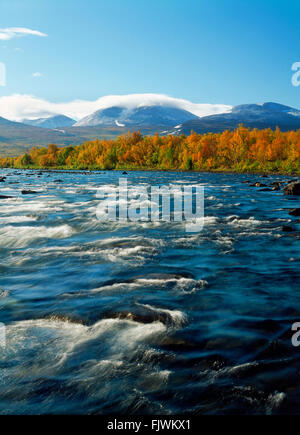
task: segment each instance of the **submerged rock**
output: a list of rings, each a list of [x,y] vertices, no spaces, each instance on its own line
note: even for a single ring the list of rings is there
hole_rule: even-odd
[[[129,320],[140,323],[144,324],[148,324],[156,322],[160,322],[165,325],[172,325],[174,326],[182,324],[185,322],[185,317],[181,312],[164,309],[157,308],[145,305],[145,306],[136,307],[134,311],[124,310],[117,312],[108,312],[106,315],[107,318],[111,318],[123,320]]]
[[[6,177],[0,177],[0,182],[5,182]]]
[[[13,196],[0,195],[0,199],[8,199],[13,198]]]
[[[300,195],[300,182],[298,181],[294,182],[292,182],[285,186],[283,190],[285,195]]]
[[[49,315],[45,317],[45,319],[50,321],[57,322],[71,323],[74,324],[85,325],[86,323],[84,320],[79,318],[67,315],[61,314],[52,314],[54,315]]]

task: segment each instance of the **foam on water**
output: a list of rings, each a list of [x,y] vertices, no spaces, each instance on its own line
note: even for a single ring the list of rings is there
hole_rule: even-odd
[[[7,361],[14,360],[15,364],[5,372],[4,376],[14,376],[19,368],[23,376],[31,376],[35,377],[67,373],[69,364],[74,359],[85,360],[84,354],[88,346],[99,346],[98,358],[91,363],[91,371],[97,366],[106,370],[113,360],[116,367],[120,367],[129,352],[136,352],[140,346],[145,347],[147,342],[151,344],[151,338],[158,337],[166,331],[166,326],[159,322],[144,324],[129,320],[111,319],[103,319],[91,326],[87,326],[66,320],[59,320],[53,319],[42,319],[16,322],[7,326],[6,331],[6,347],[0,357],[0,361]],[[23,357],[29,353],[35,357],[30,364],[24,366],[21,362]]]
[[[24,248],[32,243],[42,239],[62,239],[67,238],[74,234],[74,230],[70,226],[65,224],[57,227],[35,226],[29,227],[31,226],[6,226],[0,229],[0,242],[1,246],[8,248]]]
[[[178,291],[186,294],[195,292],[203,288],[208,285],[207,281],[203,280],[196,280],[191,278],[179,277],[172,277],[158,278],[152,277],[154,278],[138,278],[128,282],[122,282],[114,283],[97,288],[92,290],[92,292],[104,292],[106,291],[113,292],[117,290],[127,290],[125,291],[135,290],[141,288],[164,288],[170,286],[172,290]]]

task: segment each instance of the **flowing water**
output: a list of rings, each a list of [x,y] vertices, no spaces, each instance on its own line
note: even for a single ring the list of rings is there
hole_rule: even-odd
[[[300,207],[297,198],[284,196],[282,192],[262,192],[248,185],[244,180],[270,182],[289,178],[272,176],[266,179],[251,175],[161,172],[129,172],[128,181],[132,186],[166,184],[184,185],[196,184],[205,185],[205,225],[200,233],[186,233],[184,223],[152,222],[100,222],[96,216],[98,186],[108,185],[114,190],[122,176],[120,172],[71,173],[1,170],[0,176],[9,175],[0,186],[0,195],[14,196],[0,201],[0,320],[6,327],[6,346],[0,346],[0,414],[70,413],[169,414],[179,413],[200,414],[232,413],[256,414],[299,413],[300,397],[300,349],[291,345],[291,325],[300,320],[300,223],[288,214],[289,208]],[[282,232],[282,225],[292,225],[296,231]],[[21,189],[33,190],[38,193],[22,196]]]

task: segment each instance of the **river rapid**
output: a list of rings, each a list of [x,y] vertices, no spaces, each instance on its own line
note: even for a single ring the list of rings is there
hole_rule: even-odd
[[[292,346],[292,325],[300,320],[300,222],[289,214],[289,209],[299,207],[299,199],[283,195],[282,191],[263,192],[248,185],[258,180],[269,185],[276,180],[287,181],[291,177],[229,174],[130,171],[127,176],[118,171],[92,172],[21,171],[2,169],[0,175],[7,177],[0,185],[0,195],[13,197],[0,199],[0,321],[5,329],[6,346],[0,346],[0,414],[191,414],[298,414],[300,407],[300,348]],[[187,233],[183,222],[102,222],[97,219],[97,189],[104,185],[114,189],[125,175],[130,186],[169,185],[200,185],[205,187],[205,213],[203,230],[197,233]],[[293,231],[283,231],[283,226],[291,226]],[[36,193],[22,195],[24,189]]]

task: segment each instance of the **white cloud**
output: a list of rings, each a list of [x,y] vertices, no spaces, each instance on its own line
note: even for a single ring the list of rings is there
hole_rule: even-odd
[[[34,77],[42,77],[43,75],[43,74],[39,72],[36,72],[31,75]]]
[[[6,65],[4,63],[0,62],[0,86],[1,86],[5,87],[6,85]]]
[[[10,28],[0,29],[0,40],[10,40],[13,38],[17,37],[21,37],[29,35],[44,37],[48,36],[48,35],[39,31],[26,28],[18,27],[12,27]]]
[[[180,108],[188,111],[200,117],[215,114],[222,113],[230,111],[232,107],[219,104],[200,104],[189,102],[188,100],[180,99],[158,94],[144,94],[116,95],[104,96],[94,101],[76,100],[70,102],[60,103],[54,103],[29,95],[13,94],[15,95],[0,97],[0,116],[11,120],[20,121],[26,118],[33,119],[51,116],[55,114],[63,114],[72,118],[78,120],[98,110],[114,106],[132,108],[144,106],[159,105]]]

